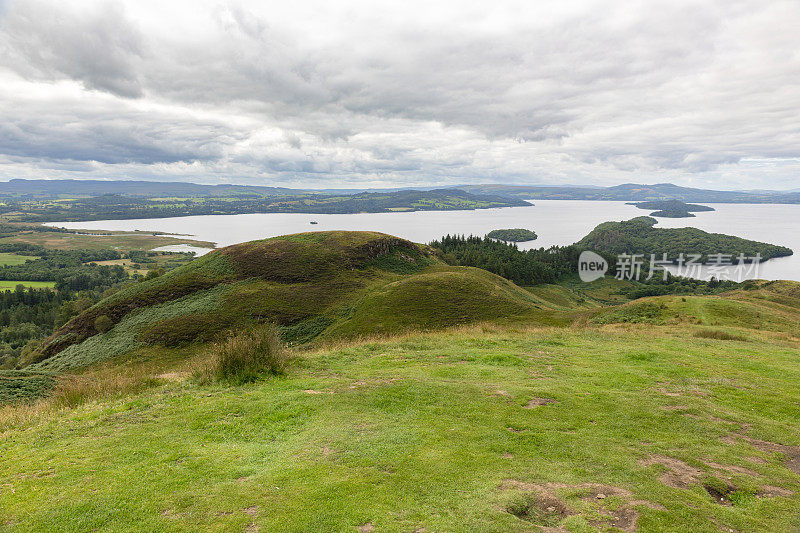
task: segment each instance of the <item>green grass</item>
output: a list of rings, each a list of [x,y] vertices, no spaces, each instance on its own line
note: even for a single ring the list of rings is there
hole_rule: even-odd
[[[0,253],[0,266],[4,266],[24,264],[26,261],[40,259],[35,256],[30,256],[20,255],[12,253]]]
[[[786,467],[784,455],[758,449],[741,437],[800,446],[797,429],[800,369],[796,344],[757,336],[749,343],[694,338],[690,328],[642,325],[628,331],[546,329],[536,330],[466,329],[305,353],[285,375],[238,387],[172,382],[127,397],[90,402],[73,409],[1,424],[0,457],[0,522],[7,531],[240,531],[255,525],[263,531],[353,531],[369,522],[378,531],[531,531],[538,525],[561,526],[570,531],[606,530],[612,521],[600,519],[621,505],[635,509],[640,531],[788,531],[800,528],[800,478]],[[670,487],[659,479],[668,469],[652,460],[662,456],[680,460],[698,471],[685,488]],[[568,516],[535,509],[545,486],[569,512]],[[723,490],[734,485],[730,507],[716,503],[703,484]],[[785,496],[756,496],[768,487],[783,488]],[[526,409],[533,398],[549,398],[556,402]],[[601,484],[607,499],[600,501],[589,484]]]
[[[51,288],[55,286],[55,281],[20,281],[0,280],[0,290],[14,290],[17,285],[22,285],[26,287],[37,288]]]

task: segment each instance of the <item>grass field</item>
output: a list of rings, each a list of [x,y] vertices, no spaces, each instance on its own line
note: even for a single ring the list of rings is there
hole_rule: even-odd
[[[0,522],[9,531],[256,531],[436,531],[534,531],[539,526],[561,526],[567,531],[623,530],[660,531],[788,531],[800,528],[800,451],[797,341],[757,337],[747,342],[697,338],[690,329],[638,325],[581,329],[506,330],[476,327],[331,348],[301,355],[286,378],[272,378],[244,387],[198,386],[177,372],[161,374],[161,385],[126,397],[89,402],[65,411],[39,410],[25,418],[3,411],[0,447]]]
[[[32,256],[28,256],[11,253],[0,253],[0,266],[16,265],[23,264],[29,260],[33,260],[38,259],[38,257]]]
[[[0,280],[0,290],[14,290],[16,286],[21,284],[26,287],[37,288],[51,288],[55,286],[55,281],[18,281]]]

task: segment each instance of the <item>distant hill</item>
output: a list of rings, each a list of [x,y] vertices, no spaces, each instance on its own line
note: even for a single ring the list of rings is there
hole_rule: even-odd
[[[78,197],[110,195],[136,196],[149,198],[161,196],[170,197],[209,197],[266,195],[308,193],[304,190],[278,187],[225,184],[209,185],[180,182],[164,182],[121,180],[37,180],[13,179],[7,182],[0,182],[0,196],[27,196],[48,198],[55,197],[73,198]]]
[[[778,203],[789,204],[800,203],[800,192],[767,191],[759,192],[721,191],[690,188],[669,184],[644,185],[640,184],[626,184],[610,187],[593,189],[578,187],[498,185],[491,184],[487,185],[466,185],[461,188],[469,192],[518,197],[529,199],[595,200],[624,201],[642,201],[675,199],[687,202],[716,203]]]

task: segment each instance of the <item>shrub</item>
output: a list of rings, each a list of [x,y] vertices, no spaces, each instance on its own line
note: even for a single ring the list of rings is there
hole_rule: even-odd
[[[254,327],[229,337],[213,347],[214,360],[212,370],[218,380],[242,383],[254,381],[263,374],[280,374],[284,373],[289,360],[288,352],[282,343],[277,328],[271,325]]]
[[[113,328],[114,324],[112,320],[106,315],[99,315],[95,320],[94,325],[97,331],[101,333],[107,332]]]

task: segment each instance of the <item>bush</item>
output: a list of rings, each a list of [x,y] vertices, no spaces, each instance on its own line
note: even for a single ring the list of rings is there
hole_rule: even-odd
[[[110,331],[114,325],[113,321],[106,315],[101,315],[96,318],[94,323],[95,327],[98,332],[103,333]]]
[[[278,329],[271,325],[265,325],[252,328],[231,336],[212,347],[215,358],[212,370],[218,380],[242,383],[254,381],[263,374],[284,374],[289,360],[289,354],[281,341]]]

